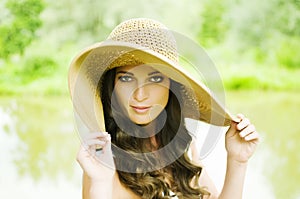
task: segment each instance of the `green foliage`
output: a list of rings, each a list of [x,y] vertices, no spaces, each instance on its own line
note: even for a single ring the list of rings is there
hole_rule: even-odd
[[[234,4],[230,5],[227,13],[227,20],[229,24],[229,36],[234,42],[234,47],[240,50],[247,51],[252,48],[263,48],[268,42],[269,34],[271,34],[273,22],[274,10],[276,6],[276,2],[272,1],[266,1],[254,0],[250,1],[246,0],[240,0]]]
[[[201,28],[199,32],[198,37],[200,41],[200,44],[205,46],[210,47],[214,45],[217,45],[222,42],[225,38],[227,27],[228,26],[223,19],[223,16],[226,10],[225,9],[225,2],[222,0],[210,0],[206,2],[204,6],[202,14],[201,12],[202,20],[202,24],[200,28]]]
[[[25,58],[21,61],[17,63],[18,67],[15,67],[13,63],[6,62],[6,67],[0,67],[0,95],[18,95],[27,93],[48,94],[58,94],[67,93],[67,87],[62,86],[65,81],[66,75],[67,72],[61,70],[59,66],[57,61],[52,58],[45,56],[30,56],[27,58]]]
[[[80,49],[93,43],[104,40],[115,26],[122,21],[134,17],[146,17],[155,19],[163,23],[173,30],[180,32],[204,45],[215,63],[238,69],[233,71],[226,69],[222,70],[222,79],[224,79],[226,89],[238,90],[243,89],[282,89],[299,90],[299,79],[294,74],[299,74],[299,60],[298,49],[300,37],[299,12],[300,7],[299,0],[279,0],[265,1],[255,0],[251,1],[245,0],[234,1],[228,0],[190,0],[188,4],[186,1],[158,0],[147,0],[143,1],[129,0],[74,1],[66,0],[57,1],[47,0],[6,0],[0,2],[0,59],[0,93],[15,93],[35,90],[42,93],[66,93],[67,88],[62,86],[66,81],[68,64],[70,60]],[[252,65],[245,70],[245,65]]]
[[[91,0],[87,1],[75,0],[5,0],[0,2],[0,60],[0,95],[37,95],[68,95],[67,72],[70,59],[83,47],[105,39],[113,27],[125,19],[136,17],[148,17],[161,21],[173,30],[183,33],[203,44],[209,51],[221,56],[213,61],[219,62],[221,74],[226,90],[246,90],[245,98],[249,100],[249,90],[295,91],[299,94],[300,88],[300,57],[299,53],[300,39],[300,0],[274,0],[270,1],[252,0],[239,0],[235,1],[227,0],[192,0],[186,1],[162,0]],[[42,175],[41,171],[54,169],[46,166],[53,161],[41,159],[46,151],[45,147],[39,148],[38,144],[52,139],[42,134],[32,140],[22,136],[27,135],[33,137],[43,129],[49,130],[50,134],[59,130],[42,126],[31,130],[29,126],[36,126],[37,118],[27,116],[33,114],[21,111],[26,107],[31,110],[44,111],[44,105],[40,107],[26,105],[21,108],[20,127],[16,126],[28,149],[17,148],[16,152],[25,151],[27,156],[15,162],[19,167],[19,171],[33,175],[37,179]],[[275,153],[284,158],[286,154],[292,154],[290,160],[282,161],[286,165],[294,165],[289,167],[273,166],[272,181],[276,196],[280,198],[290,198],[298,192],[297,181],[291,178],[299,175],[299,159],[297,155],[295,142],[290,142],[291,146],[274,144]],[[260,117],[257,122],[262,121],[261,125],[265,125],[266,121],[270,123],[269,135],[284,135],[288,140],[278,139],[286,143],[291,140],[297,140],[300,130],[293,127],[293,136],[286,136],[283,132],[292,124],[291,119],[297,118],[297,108],[291,107],[284,100],[281,106],[284,111],[276,112],[272,115],[282,115],[281,112],[296,111],[291,116],[284,115],[274,122],[273,117],[266,117],[267,113],[278,110],[277,104],[260,112],[255,111],[255,106],[251,107],[248,113],[255,113]],[[240,93],[233,98],[236,105],[240,102],[240,109],[246,107]],[[263,103],[269,105],[276,101],[270,94]],[[253,99],[265,94],[269,92],[255,93]],[[27,99],[37,105],[39,100],[35,98]],[[282,121],[286,122],[289,126],[279,125]],[[288,98],[299,100],[299,95]],[[44,167],[35,166],[42,161]],[[58,134],[54,138],[52,145],[56,142]],[[44,116],[49,124],[49,115]],[[50,101],[61,100],[53,97]],[[54,110],[45,110],[52,114]],[[278,171],[287,171],[278,175]],[[50,117],[50,124],[55,123]],[[14,59],[13,55],[21,55]],[[26,123],[25,119],[33,119]],[[52,172],[52,177],[58,172]],[[65,119],[54,116],[60,120]],[[37,29],[39,34],[37,38]]]
[[[300,35],[300,1],[298,0],[276,0],[278,1],[274,1],[277,3],[275,8],[273,9],[276,9],[276,15],[273,16],[273,19],[276,23],[273,24],[274,28],[278,29],[281,32],[292,37],[295,36],[299,37]]]
[[[225,82],[226,89],[227,88],[234,90],[247,89],[256,89],[258,88],[260,84],[259,80],[255,77],[245,76],[247,77],[235,77],[231,79],[230,80],[229,82]]]
[[[47,57],[30,57],[25,63],[23,67],[18,73],[19,75],[23,77],[23,79],[24,83],[32,81],[38,78],[50,77],[50,76],[54,74],[55,71],[58,67],[57,63],[51,58]]]
[[[272,62],[271,65],[281,65],[289,67],[295,64],[295,59],[285,53],[290,52],[295,47],[289,47],[288,44],[280,43],[283,39],[290,40],[286,43],[292,43],[294,39],[300,37],[300,0],[281,0],[265,1],[255,0],[251,1],[245,0],[241,0],[234,4],[230,5],[227,14],[230,24],[228,38],[231,39],[231,44],[243,59],[245,55],[249,56],[251,52],[252,59],[259,63],[263,63],[270,66],[270,61],[273,61],[273,55],[276,54],[276,63]],[[284,48],[278,53],[278,44]],[[291,55],[295,53],[294,51]]]
[[[41,19],[39,17],[40,13],[43,11],[44,7],[42,0],[8,0],[6,4],[6,8],[10,11],[10,15],[12,15],[12,21],[8,24],[4,24],[0,26],[0,58],[8,59],[12,54],[23,54],[26,48],[36,37],[35,31],[40,27],[41,27],[42,23]]]
[[[279,47],[276,53],[276,57],[279,64],[286,67],[290,69],[300,69],[300,56],[299,52],[300,44],[300,38],[290,38],[285,40],[279,44]]]
[[[270,90],[285,89],[283,88],[277,87],[276,84],[273,83],[268,80],[270,79],[265,80],[255,76],[237,76],[230,79],[228,79],[224,80],[224,82],[226,89],[231,90]]]

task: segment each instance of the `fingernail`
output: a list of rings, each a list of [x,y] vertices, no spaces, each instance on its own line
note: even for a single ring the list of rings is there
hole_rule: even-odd
[[[242,119],[237,117],[233,117],[232,120],[233,121],[237,123],[239,123]]]
[[[240,137],[243,138],[245,136],[244,133],[239,133]]]
[[[111,140],[111,137],[109,133],[108,136],[106,138],[107,140]]]
[[[242,117],[241,119],[239,114],[235,114],[237,115],[230,115],[232,121],[237,122],[235,123],[239,123],[242,119]]]

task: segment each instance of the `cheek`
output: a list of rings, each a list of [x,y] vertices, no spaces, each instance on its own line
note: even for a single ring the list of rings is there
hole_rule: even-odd
[[[163,109],[165,107],[168,101],[169,97],[169,88],[163,87],[161,87],[161,88],[157,90],[157,92],[153,95],[157,97],[157,98],[158,105],[159,103],[162,107],[163,105]]]
[[[124,88],[121,86],[116,85],[114,91],[114,95],[115,93],[118,102],[123,108],[128,105],[129,100],[131,95],[131,93],[130,89],[126,88]]]

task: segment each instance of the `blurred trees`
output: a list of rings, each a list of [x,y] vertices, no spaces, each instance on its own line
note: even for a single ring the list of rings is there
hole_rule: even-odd
[[[266,88],[277,89],[295,88],[299,90],[300,48],[300,0],[270,0],[266,1],[256,0],[181,0],[177,1],[169,0],[64,0],[57,1],[49,0],[1,0],[0,5],[0,94],[40,92],[53,93],[67,92],[66,80],[69,61],[80,49],[93,43],[104,40],[115,26],[124,20],[136,17],[146,17],[158,20],[165,24],[171,29],[180,32],[197,41],[207,49],[220,54],[217,61],[223,65],[229,75],[227,88],[236,89]],[[10,61],[12,55],[19,55],[21,59]],[[275,180],[281,183],[283,178],[279,176]],[[287,87],[283,84],[287,81]],[[290,191],[295,192],[294,188]]]
[[[153,18],[167,25],[171,29],[190,37],[208,50],[217,54],[216,60],[218,65],[232,66],[237,65],[252,65],[252,74],[263,65],[273,68],[300,69],[300,55],[298,51],[300,44],[300,0],[271,0],[265,1],[255,0],[251,1],[245,0],[183,0],[179,1],[167,0],[145,0],[141,1],[135,0],[88,0],[84,1],[78,0],[62,0],[58,1],[46,0],[5,0],[0,2],[0,74],[5,72],[6,77],[0,76],[0,94],[8,85],[2,83],[10,79],[16,79],[16,84],[24,85],[41,78],[57,78],[61,79],[66,77],[68,63],[74,54],[84,47],[96,42],[104,40],[115,26],[126,19],[137,17]],[[253,86],[252,82],[268,84],[262,88],[276,88],[272,85],[273,79],[255,78],[246,76],[238,80],[239,87],[230,88],[249,88],[244,86],[246,81]],[[19,59],[15,59],[11,63],[11,55],[20,55]],[[235,81],[236,78],[229,78],[228,81]]]
[[[36,30],[42,25],[42,21],[39,17],[40,13],[44,10],[44,3],[40,0],[6,0],[5,6],[8,11],[6,16],[1,20],[0,31],[0,57],[5,59],[14,54],[23,54],[26,48],[36,37]]]
[[[274,10],[274,15],[272,16],[275,21],[276,22],[274,27],[280,29],[280,31],[289,36],[294,36],[299,37],[300,35],[300,1],[298,0],[278,0],[274,2],[276,2],[276,6]]]
[[[294,56],[282,56],[295,49],[289,45],[289,38],[297,42],[300,36],[300,0],[275,0],[263,1],[255,0],[251,1],[243,0],[187,0],[175,2],[170,0],[163,1],[155,0],[138,1],[134,0],[104,0],[100,1],[90,0],[85,1],[73,0],[62,0],[58,2],[46,0],[44,4],[42,0],[6,0],[6,15],[2,16],[0,28],[1,37],[0,42],[0,57],[6,58],[15,53],[23,53],[25,49],[36,37],[37,29],[42,42],[47,42],[54,48],[60,48],[67,44],[84,45],[105,39],[113,27],[126,19],[136,17],[147,17],[156,19],[164,23],[172,29],[183,33],[191,37],[207,48],[219,47],[225,43],[238,51],[240,57],[241,53],[252,54],[255,61],[262,62],[269,60],[275,60],[281,65],[287,65],[293,68],[298,67],[298,58],[289,62]],[[39,17],[42,12],[42,21]]]
[[[199,29],[198,39],[200,43],[201,44],[207,47],[211,47],[219,44],[222,43],[225,38],[227,31],[228,27],[228,23],[224,20],[224,16],[226,12],[226,1],[222,0],[207,0],[206,2],[205,0],[203,11],[199,14],[202,19],[202,23]]]
[[[200,43],[209,48],[213,48],[222,45],[223,42],[226,42],[236,54],[236,58],[250,55],[253,60],[260,63],[270,62],[274,65],[281,65],[290,68],[300,68],[300,55],[296,53],[300,42],[300,0],[273,0],[265,1],[255,0],[251,1],[245,0],[223,0],[212,0],[210,1],[205,1],[203,10],[201,13],[202,24],[197,39]]]

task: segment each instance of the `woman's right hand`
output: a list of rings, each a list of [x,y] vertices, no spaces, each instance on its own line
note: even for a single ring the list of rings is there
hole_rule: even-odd
[[[96,133],[90,133],[84,137],[83,137],[81,146],[79,151],[77,155],[77,160],[84,171],[91,181],[106,182],[110,179],[112,180],[114,176],[115,172],[115,166],[112,153],[111,146],[111,139],[110,135],[106,132],[98,132]],[[102,150],[96,153],[96,148],[102,148]]]

